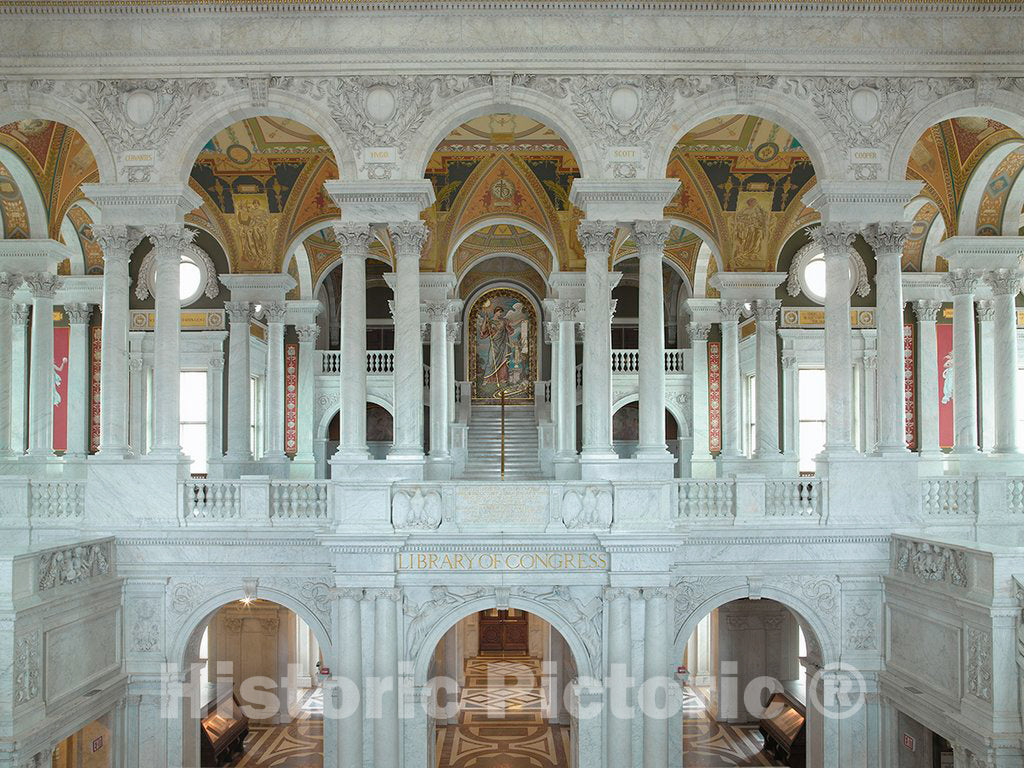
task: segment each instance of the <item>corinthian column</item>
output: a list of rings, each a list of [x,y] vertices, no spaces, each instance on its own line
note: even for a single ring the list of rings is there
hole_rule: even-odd
[[[7,272],[0,272],[0,458],[6,458],[14,455],[11,445],[12,401],[12,300],[13,293],[23,281],[23,277]]]
[[[741,388],[739,364],[739,341],[738,322],[743,310],[743,305],[740,301],[722,299],[721,304],[721,326],[722,340],[721,385],[722,441],[721,456],[738,457],[742,454],[742,442],[740,421],[741,401]]]
[[[227,426],[227,451],[224,459],[233,463],[253,461],[250,432],[250,324],[253,312],[252,303],[243,301],[225,302],[225,308],[229,321]]]
[[[284,379],[284,343],[286,308],[283,302],[271,302],[263,305],[268,326],[266,378],[267,382],[267,408],[268,412],[267,425],[267,448],[263,460],[275,463],[284,463],[288,461],[284,451],[284,408],[285,402]]]
[[[644,648],[644,682],[669,677],[669,655],[670,633],[668,619],[668,604],[669,590],[663,587],[642,589],[645,602]],[[658,688],[649,684],[644,700],[643,739],[643,768],[667,768],[669,760],[669,718],[659,715]],[[668,710],[670,701],[661,705]]]
[[[968,455],[978,453],[975,317],[974,312],[974,294],[979,281],[979,273],[969,269],[955,269],[946,274],[945,282],[953,297],[954,424],[954,453]]]
[[[343,410],[340,419],[339,445],[334,459],[350,461],[361,461],[370,459],[366,443],[366,400],[367,396],[366,329],[366,263],[372,236],[367,224],[335,224],[335,233],[342,250],[342,274],[340,328],[340,353],[341,361],[339,389]]]
[[[156,323],[154,334],[154,402],[158,404],[155,414],[154,439],[150,455],[176,458],[181,456],[180,436],[180,263],[182,252],[195,236],[195,231],[187,229],[183,224],[167,224],[147,229],[146,233],[153,244],[156,263],[156,282],[158,289],[155,297]]]
[[[424,303],[424,309],[430,328],[430,460],[437,462],[450,462],[449,441],[449,392],[452,388],[448,366],[448,355],[447,344],[449,315],[458,310],[460,303],[449,300]]]
[[[994,454],[1016,454],[1019,450],[1016,432],[1016,421],[1018,394],[1017,387],[1017,351],[1015,298],[1021,289],[1021,274],[1018,270],[998,269],[986,274],[986,282],[992,287],[994,319],[994,402],[999,404],[995,411],[995,435]]]
[[[825,223],[813,230],[812,235],[823,251],[826,268],[825,327],[824,332],[826,383],[826,444],[826,454],[853,453],[853,430],[852,343],[850,321],[850,253],[857,231],[855,227],[842,223]]]
[[[874,225],[865,230],[864,237],[875,253],[877,269],[876,273],[877,365],[878,448],[881,453],[906,453],[906,417],[903,324],[903,299],[901,262],[904,245],[910,230],[910,223],[901,221]]]
[[[993,300],[978,300],[975,302],[978,380],[980,408],[980,442],[982,452],[993,452],[995,441],[995,412],[994,351],[993,328],[996,312]]]
[[[11,450],[17,456],[25,455],[26,443],[27,371],[26,341],[29,316],[29,304],[13,303],[11,310],[11,321],[12,325],[11,346]]]
[[[84,458],[88,452],[88,431],[87,427],[88,415],[88,326],[92,313],[92,307],[87,303],[68,303],[64,308],[70,324],[68,366],[67,372],[68,384],[67,435],[65,457]]]
[[[757,299],[754,303],[756,324],[756,457],[762,458],[778,457],[780,447],[779,442],[778,374],[779,360],[776,327],[776,319],[781,306],[781,301],[772,299]]]
[[[631,674],[632,640],[631,600],[636,590],[612,588],[606,590],[606,602],[608,613],[608,668],[606,672],[609,681],[606,703],[608,708],[607,725],[607,766],[632,766],[632,719],[631,692],[626,683]]]
[[[633,237],[637,245],[640,265],[639,308],[639,438],[637,458],[668,458],[665,438],[665,357],[664,322],[664,284],[662,272],[662,260],[671,225],[668,221],[636,221],[633,228]]]
[[[586,258],[584,351],[583,374],[583,459],[606,461],[618,459],[612,448],[611,417],[611,292],[608,266],[611,245],[616,231],[615,223],[595,220],[584,220],[579,223],[578,236]]]
[[[44,458],[53,455],[53,401],[54,379],[53,352],[53,317],[54,295],[62,280],[58,275],[42,272],[27,274],[25,278],[32,296],[29,414],[29,425],[28,456]]]
[[[557,436],[557,453],[556,460],[564,462],[575,462],[577,457],[576,444],[576,410],[575,397],[576,351],[575,328],[576,319],[579,312],[579,301],[567,299],[558,299],[553,302],[553,309],[557,324],[557,361],[556,374],[558,378],[556,410]]]
[[[381,697],[381,711],[373,726],[373,766],[399,766],[399,739],[398,670],[397,603],[400,598],[399,589],[374,589],[370,594],[374,601],[374,673],[377,679],[385,688],[390,687]]]
[[[129,318],[129,260],[142,235],[138,230],[121,225],[94,225],[93,229],[94,237],[104,251],[104,265],[101,314],[100,413],[100,440],[97,454],[104,458],[120,459],[129,455],[129,345],[128,340]]]
[[[394,443],[388,459],[420,461],[423,456],[423,370],[420,316],[420,291],[419,268],[420,255],[427,236],[425,224],[421,221],[406,221],[388,225],[395,248],[396,272],[394,282],[394,296],[393,309],[395,328],[394,392],[395,396]]]

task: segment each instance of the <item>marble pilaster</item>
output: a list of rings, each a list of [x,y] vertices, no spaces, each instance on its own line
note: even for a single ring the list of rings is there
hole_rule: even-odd
[[[374,675],[385,689],[380,698],[380,716],[373,722],[373,765],[378,766],[399,766],[399,721],[397,603],[400,599],[400,590],[392,588],[371,590],[366,594],[374,603]]]
[[[671,228],[670,221],[636,221],[633,227],[633,238],[637,245],[640,265],[639,308],[639,442],[636,457],[647,459],[667,459],[668,455],[665,439],[665,360],[664,283],[662,272],[663,249]]]
[[[54,379],[53,352],[53,321],[54,295],[61,282],[61,278],[54,274],[46,272],[34,272],[24,276],[32,297],[32,319],[30,365],[28,448],[27,456],[44,459],[53,455],[53,401]]]
[[[11,445],[12,441],[12,428],[13,392],[12,381],[13,335],[12,300],[13,292],[21,285],[22,277],[3,271],[0,275],[0,458],[7,458],[14,455]]]
[[[266,366],[267,408],[267,435],[266,452],[262,459],[266,463],[284,464],[288,461],[284,449],[284,418],[285,396],[284,345],[286,307],[284,303],[274,301],[263,305],[267,326],[267,362]]]
[[[419,267],[421,252],[427,237],[426,225],[419,220],[391,223],[389,228],[395,247],[395,264],[393,313],[395,325],[394,390],[395,394],[394,444],[387,459],[416,462],[423,460],[423,370],[420,309],[421,309]]]
[[[556,404],[557,444],[556,463],[575,463],[578,457],[576,443],[576,349],[575,324],[581,308],[578,301],[571,299],[560,299],[553,302],[553,312],[557,326],[556,332],[557,338],[553,347],[557,347],[557,359],[555,369],[558,395]]]
[[[353,703],[353,711],[339,722],[338,732],[339,742],[337,751],[340,768],[364,768],[363,721],[363,709],[362,698],[364,667],[362,648],[362,622],[360,606],[364,596],[362,589],[342,588],[337,590],[339,633],[339,665],[337,676],[339,680],[348,681],[355,686],[357,695]],[[342,707],[347,703],[342,701]]]
[[[207,444],[208,462],[218,464],[223,460],[224,452],[224,443],[223,436],[224,362],[223,354],[217,354],[209,359],[207,366],[207,417],[208,421]]]
[[[11,427],[10,444],[12,453],[17,456],[24,455],[27,445],[26,423],[27,419],[27,377],[28,363],[27,346],[29,313],[29,304],[13,303],[11,307],[11,396],[10,413]]]
[[[146,450],[146,433],[147,429],[146,408],[146,373],[142,351],[137,351],[129,353],[129,443],[132,455],[138,457],[144,454]]]
[[[987,273],[985,278],[993,292],[993,364],[994,402],[999,404],[994,416],[994,426],[995,436],[993,452],[997,454],[1017,454],[1019,450],[1016,432],[1017,407],[1019,395],[1017,389],[1018,371],[1017,327],[1015,299],[1021,288],[1021,274],[1018,270],[998,269]]]
[[[608,268],[611,246],[617,226],[609,221],[585,220],[579,223],[578,236],[583,247],[586,264],[585,315],[583,377],[583,433],[582,460],[600,462],[614,461],[618,458],[612,447],[611,418],[611,291]]]
[[[429,324],[430,342],[430,387],[429,391],[430,411],[430,440],[429,457],[432,464],[449,464],[451,459],[449,447],[449,425],[451,418],[449,407],[449,392],[452,388],[451,375],[448,366],[448,320],[452,313],[458,309],[457,305],[450,300],[424,302],[424,313]]]
[[[228,356],[227,449],[225,460],[232,462],[251,462],[253,458],[250,431],[250,324],[253,313],[253,305],[247,301],[232,301],[224,303],[229,322]]]
[[[606,699],[607,749],[607,766],[632,766],[632,715],[630,711],[630,693],[626,686],[626,679],[631,675],[632,635],[631,600],[636,590],[616,588],[606,590],[605,598],[608,614],[607,666],[606,674],[610,681],[608,695]]]
[[[901,221],[873,225],[865,231],[864,237],[875,253],[877,269],[875,278],[878,363],[877,371],[878,449],[881,453],[906,453],[905,393],[904,384],[903,295],[901,264],[903,248],[910,230],[910,223]]]
[[[668,606],[670,592],[665,587],[643,588],[643,597],[645,602],[644,619],[644,664],[643,675],[646,695],[643,704],[643,768],[667,768],[669,763],[670,719],[659,714],[658,687],[651,681],[660,680],[671,682],[669,663],[670,634]],[[667,710],[671,702],[660,704]]]
[[[139,230],[122,225],[93,225],[93,233],[104,254],[103,288],[102,293],[100,385],[100,437],[98,456],[116,460],[128,456],[130,442],[128,413],[129,403],[129,294],[130,290],[129,263],[132,253],[143,235]]]
[[[782,390],[783,432],[782,436],[783,454],[792,459],[797,459],[799,455],[799,388],[797,358],[791,353],[783,352],[781,357],[782,377]]]
[[[710,323],[690,323],[689,328],[689,335],[693,352],[692,396],[691,401],[692,408],[693,462],[710,462],[712,458],[710,451],[710,429],[709,420],[710,398],[708,380],[708,367],[707,346],[710,333]]]
[[[758,299],[753,302],[753,310],[756,320],[756,449],[755,454],[757,458],[776,458],[779,454],[778,359],[778,346],[776,330],[776,324],[778,313],[781,308],[781,301],[772,299]]]
[[[67,368],[68,388],[66,447],[65,457],[84,458],[88,452],[88,405],[89,400],[88,385],[88,334],[89,324],[92,314],[92,306],[84,302],[64,304],[64,309],[70,325],[68,364]]]
[[[739,457],[742,453],[741,418],[741,388],[739,358],[739,336],[738,323],[743,310],[743,305],[740,301],[723,299],[721,303],[721,332],[722,338],[721,371],[722,457]]]
[[[946,274],[945,281],[953,297],[954,431],[954,453],[960,455],[972,455],[978,453],[976,345],[975,328],[974,296],[980,277],[976,271],[969,269],[955,269]]]
[[[916,390],[916,406],[918,417],[918,429],[917,434],[918,450],[922,457],[938,458],[941,454],[939,439],[939,375],[937,353],[936,318],[941,308],[941,302],[934,300],[916,300],[913,305],[917,321],[917,338],[918,360]]]
[[[995,380],[994,322],[996,315],[995,302],[990,299],[980,299],[975,302],[977,324],[976,329],[979,408],[979,439],[981,450],[986,453],[992,452],[995,444],[996,419]]]

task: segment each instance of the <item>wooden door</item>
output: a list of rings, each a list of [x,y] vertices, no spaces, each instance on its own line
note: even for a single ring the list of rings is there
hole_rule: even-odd
[[[479,646],[481,652],[528,653],[528,624],[526,614],[521,611],[520,610],[483,611],[480,615]]]

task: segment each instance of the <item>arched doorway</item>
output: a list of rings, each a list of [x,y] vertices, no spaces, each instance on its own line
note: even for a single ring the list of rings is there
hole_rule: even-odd
[[[429,659],[428,674],[435,710],[427,733],[433,747],[433,765],[444,768],[468,765],[527,765],[539,768],[569,768],[578,764],[575,729],[570,712],[571,683],[579,676],[571,646],[552,624],[536,614],[515,607],[501,608],[494,607],[475,611],[461,618],[442,635]]]
[[[217,606],[200,620],[185,644],[181,680],[183,684],[181,759],[182,766],[244,765],[250,768],[293,764],[315,766],[325,764],[325,744],[331,744],[331,736],[325,737],[321,668],[329,668],[328,648],[321,624],[273,600],[245,597]]]
[[[816,635],[802,616],[777,600],[741,598],[720,603],[693,625],[683,648],[681,662],[686,672],[683,719],[683,764],[818,766],[823,744],[823,716],[816,707],[815,688],[822,665],[822,653]]]

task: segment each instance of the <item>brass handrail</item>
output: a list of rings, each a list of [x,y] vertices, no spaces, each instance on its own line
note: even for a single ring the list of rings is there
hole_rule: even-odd
[[[501,427],[500,462],[501,479],[504,480],[505,474],[505,393],[503,389],[500,392],[501,416]]]

